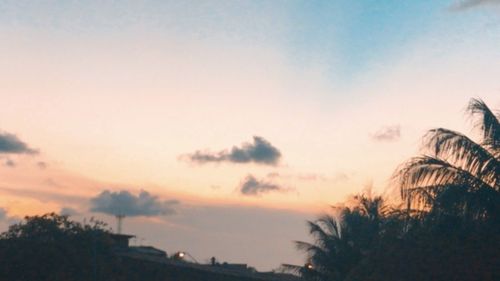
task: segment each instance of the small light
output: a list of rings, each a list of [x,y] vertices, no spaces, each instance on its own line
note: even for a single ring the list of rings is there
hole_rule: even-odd
[[[313,265],[310,263],[306,263],[305,266],[306,269],[311,270],[313,269]]]
[[[183,252],[179,252],[178,255],[179,258],[183,258],[185,255],[185,253]]]

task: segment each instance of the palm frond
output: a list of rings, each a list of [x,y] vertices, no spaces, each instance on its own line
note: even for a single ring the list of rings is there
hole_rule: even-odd
[[[471,116],[479,115],[480,120],[475,124],[481,131],[483,136],[483,140],[484,144],[493,147],[496,151],[500,146],[500,124],[499,119],[488,107],[481,99],[471,99],[471,100],[467,108],[467,110]]]
[[[278,268],[278,272],[289,273],[300,275],[304,268],[305,267],[297,265],[289,264],[280,264],[282,265]]]
[[[419,186],[406,189],[405,192],[406,192],[403,198],[408,201],[407,208],[415,208],[420,210],[424,210],[430,206],[434,203],[435,193],[434,189],[438,189],[444,185],[438,186]]]
[[[298,250],[306,252],[313,251],[320,248],[314,244],[308,242],[298,241],[294,241],[295,245],[295,246]]]
[[[433,152],[435,158],[444,159],[458,167],[468,172],[493,186],[499,183],[500,179],[500,160],[486,148],[476,143],[463,134],[448,129],[438,128],[429,131],[424,138],[425,146]]]
[[[309,221],[307,222],[309,229],[309,233],[314,236],[317,240],[322,241],[329,239],[330,234],[325,231],[321,225],[321,222],[315,222]]]
[[[317,224],[324,228],[327,233],[331,236],[340,237],[341,234],[340,229],[340,224],[333,216],[329,215],[323,215],[317,220]]]
[[[380,196],[376,196],[372,198],[361,195],[362,196],[357,196],[359,199],[359,206],[361,209],[362,214],[366,216],[372,220],[377,220],[385,214],[387,210],[387,206],[385,206],[384,199]]]
[[[500,195],[497,191],[490,189],[479,189],[469,190],[467,186],[453,185],[449,185],[442,189],[435,197],[432,212],[438,215],[457,216],[468,220],[471,222],[477,222],[482,220],[491,218],[491,215],[495,213],[495,209],[498,210],[498,205],[500,202]]]
[[[327,246],[323,246],[312,244],[307,242],[299,241],[295,241],[295,246],[298,250],[306,253],[308,257],[308,260],[312,261],[315,266],[317,270],[327,270],[330,265],[335,258],[337,250],[336,247],[331,245]]]
[[[401,189],[401,195],[403,199],[406,199],[408,194],[408,190],[415,187],[430,186],[455,185],[469,185],[474,188],[490,188],[498,190],[498,186],[493,186],[476,177],[466,170],[456,167],[444,160],[425,155],[419,157],[415,157],[411,159],[396,173],[395,177],[399,182]]]

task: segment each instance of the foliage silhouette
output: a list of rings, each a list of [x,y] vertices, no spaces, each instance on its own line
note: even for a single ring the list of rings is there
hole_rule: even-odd
[[[424,137],[424,154],[410,159],[398,168],[393,177],[394,183],[399,187],[402,204],[396,208],[387,206],[381,197],[372,198],[362,195],[357,197],[357,204],[350,208],[344,207],[336,218],[328,215],[308,224],[315,243],[297,242],[298,248],[306,252],[312,265],[310,270],[285,264],[284,269],[295,271],[307,279],[320,281],[353,280],[500,280],[500,134],[499,115],[495,115],[480,99],[471,99],[466,111],[474,120],[481,137],[478,143],[461,133],[441,128],[430,130]]]
[[[305,270],[300,267],[294,267],[290,265],[284,265],[284,269],[296,272],[309,279],[316,280],[344,280],[352,270],[364,256],[368,255],[374,241],[378,239],[381,234],[381,226],[386,223],[389,211],[384,202],[383,198],[379,196],[371,198],[364,195],[359,195],[354,198],[356,204],[354,207],[350,207],[337,208],[338,214],[337,218],[330,215],[324,215],[315,221],[308,221],[309,231],[315,241],[311,243],[299,241],[295,242],[298,249],[307,253],[308,259],[312,266],[311,269]]]
[[[451,216],[459,217],[469,222],[486,220],[497,221],[500,201],[500,125],[498,119],[482,100],[472,99],[467,108],[468,113],[473,117],[477,117],[476,126],[479,130],[482,137],[479,143],[475,142],[463,134],[450,130],[441,128],[430,130],[424,138],[424,145],[426,154],[411,159],[401,166],[394,177],[400,186],[402,199],[406,202],[408,209],[414,209],[431,212],[434,219]]]
[[[47,215],[26,217],[24,222],[10,226],[9,230],[0,235],[0,262],[2,269],[0,273],[0,280],[121,280],[119,261],[115,258],[113,250],[113,241],[104,223],[91,219],[89,224],[82,224],[69,220],[67,216],[62,216],[52,213]]]

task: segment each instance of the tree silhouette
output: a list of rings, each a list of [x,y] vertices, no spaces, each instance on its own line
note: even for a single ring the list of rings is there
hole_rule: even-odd
[[[480,141],[476,142],[461,133],[441,128],[430,130],[424,137],[425,154],[412,158],[397,169],[393,178],[400,189],[403,204],[397,208],[388,208],[381,197],[356,196],[356,206],[342,208],[338,217],[324,216],[307,224],[314,239],[313,243],[297,242],[298,248],[308,254],[311,267],[289,267],[309,279],[322,281],[411,280],[500,280],[500,193],[500,134],[499,115],[495,115],[482,100],[472,99],[467,108],[467,112],[475,121],[475,127],[480,131]]]
[[[114,255],[113,247],[114,245],[105,224],[99,221],[90,220],[90,224],[82,224],[69,220],[67,216],[62,216],[53,213],[40,216],[26,217],[24,222],[10,226],[8,230],[0,235],[0,262],[2,270],[0,270],[0,280],[119,280],[120,274],[119,263]]]
[[[498,214],[500,183],[500,128],[499,117],[492,112],[482,100],[472,98],[466,111],[476,120],[475,126],[481,132],[481,139],[478,143],[458,132],[442,128],[430,130],[424,138],[424,146],[426,150],[426,154],[410,159],[395,173],[395,178],[400,186],[401,194],[409,209],[428,211],[434,214],[434,218],[450,216],[458,216],[469,221],[474,220],[496,220]]]
[[[308,221],[309,232],[314,237],[314,242],[310,243],[296,240],[295,244],[298,249],[307,253],[309,262],[305,267],[296,267],[288,265],[284,265],[285,270],[294,271],[309,279],[316,280],[344,280],[357,265],[359,261],[369,254],[372,244],[379,238],[381,227],[386,221],[388,210],[381,196],[373,197],[369,197],[365,195],[359,195],[354,197],[355,205],[352,207],[346,207],[340,208],[338,218],[331,215],[323,215],[315,221]]]

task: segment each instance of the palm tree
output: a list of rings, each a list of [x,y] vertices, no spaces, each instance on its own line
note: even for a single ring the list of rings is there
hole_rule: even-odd
[[[452,215],[474,220],[498,219],[500,196],[500,114],[495,114],[481,99],[472,99],[467,108],[467,113],[476,120],[475,127],[481,132],[481,138],[479,142],[474,141],[465,135],[458,132],[442,128],[430,130],[424,137],[425,154],[411,159],[402,165],[396,173],[394,177],[399,184],[402,198],[405,202],[408,210],[418,210],[439,215]]]
[[[289,265],[283,265],[284,270],[293,271],[308,279],[325,281],[344,280],[349,274],[369,252],[372,244],[378,237],[380,233],[380,227],[384,221],[388,210],[384,203],[383,198],[378,196],[372,198],[364,195],[354,196],[356,204],[353,208],[344,207],[340,209],[338,218],[331,215],[323,215],[315,221],[308,221],[309,232],[315,238],[313,243],[298,241],[295,242],[298,249],[307,253],[308,257],[308,262],[305,267]]]

